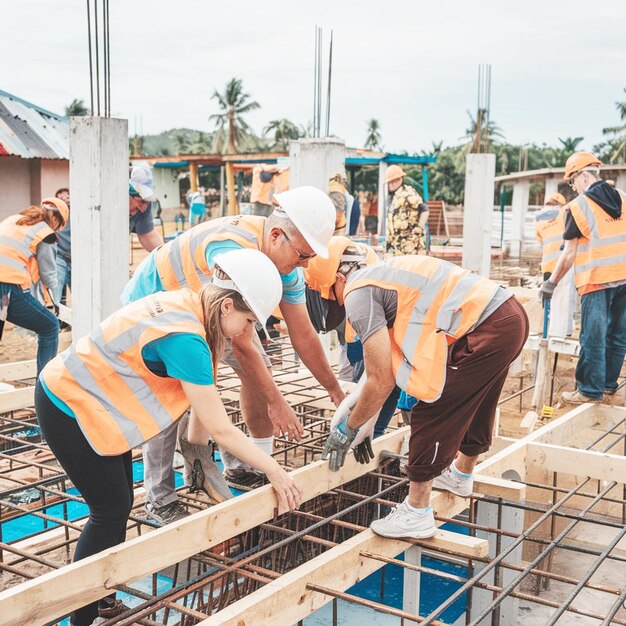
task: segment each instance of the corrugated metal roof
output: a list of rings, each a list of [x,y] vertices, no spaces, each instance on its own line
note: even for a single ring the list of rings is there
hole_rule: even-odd
[[[69,159],[69,122],[68,118],[57,115],[4,91],[0,90],[0,155],[12,155],[24,158]]]

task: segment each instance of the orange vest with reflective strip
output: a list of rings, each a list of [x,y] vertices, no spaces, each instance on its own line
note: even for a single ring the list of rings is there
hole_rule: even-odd
[[[24,225],[17,225],[17,221],[23,217],[22,215],[13,215],[0,222],[0,282],[15,284],[27,289],[34,282],[39,282],[39,273],[36,258],[37,246],[47,237],[55,232],[46,223],[42,221],[30,226]]]
[[[173,290],[188,287],[197,293],[205,283],[209,282],[213,270],[207,266],[206,249],[211,242],[231,240],[246,248],[261,250],[265,217],[238,215],[211,220],[193,227],[180,236],[160,247],[155,253],[156,268],[165,290]]]
[[[56,357],[46,365],[41,374],[48,389],[73,410],[83,433],[94,450],[101,455],[119,455],[149,440],[180,418],[190,405],[180,380],[156,375],[147,368],[142,357],[142,349],[149,343],[173,333],[194,333],[206,340],[203,310],[199,296],[188,289],[172,292],[161,292],[143,298],[124,307],[107,318],[88,335]]]
[[[396,318],[390,330],[392,366],[397,386],[424,402],[433,402],[439,399],[445,385],[448,345],[473,330],[476,324],[499,288],[497,284],[448,262],[430,257],[410,255],[393,258],[383,263],[359,270],[347,283],[345,296],[357,289],[368,286],[375,286],[397,292],[398,302]],[[350,316],[349,305],[346,304],[348,319]]]
[[[563,234],[565,227],[564,207],[548,206],[538,213],[535,219],[535,232],[537,240],[542,246],[542,254],[541,269],[543,273],[553,273],[560,255],[563,242]]]
[[[626,194],[620,190],[622,205],[622,215],[616,219],[612,218],[594,201],[585,194],[580,195],[568,205],[575,221],[582,235],[578,240],[574,267],[575,273],[575,285],[580,295],[601,289],[607,284],[619,281],[626,280]]]
[[[288,169],[273,174],[271,182],[263,183],[260,178],[261,172],[266,171],[262,166],[258,166],[253,169],[251,190],[250,195],[250,202],[255,203],[260,203],[268,205],[272,205],[274,195],[289,190],[289,174]]]

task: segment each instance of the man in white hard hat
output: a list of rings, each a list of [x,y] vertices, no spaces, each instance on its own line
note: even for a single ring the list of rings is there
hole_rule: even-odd
[[[129,225],[131,233],[136,233],[140,243],[148,253],[164,243],[160,234],[156,231],[150,206],[157,198],[154,189],[152,175],[150,168],[145,166],[133,166],[130,173],[129,184]]]
[[[304,364],[327,391],[335,404],[340,403],[344,395],[329,365],[307,312],[304,280],[302,270],[315,255],[328,256],[327,246],[334,232],[335,210],[328,196],[316,188],[304,186],[274,195],[275,209],[269,217],[240,215],[215,219],[197,225],[153,252],[142,262],[124,291],[122,301],[126,303],[156,292],[188,287],[197,292],[210,278],[216,255],[233,249],[248,248],[260,250],[272,260],[281,275],[283,290],[280,311],[289,331],[292,343]],[[299,440],[303,431],[301,424],[272,379],[269,359],[263,351],[256,334],[248,333],[232,341],[232,348],[223,360],[233,367],[242,381],[240,400],[243,416],[253,441],[264,451],[271,453],[273,449],[273,438],[281,433],[293,440]],[[176,496],[172,466],[176,432],[164,433],[144,446],[145,482],[148,498],[147,509],[152,517],[163,524],[185,515]],[[254,487],[262,484],[266,478],[224,452],[225,478],[232,484]]]

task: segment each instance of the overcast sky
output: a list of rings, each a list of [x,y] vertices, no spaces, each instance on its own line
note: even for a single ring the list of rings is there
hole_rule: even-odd
[[[139,123],[147,135],[178,126],[211,131],[208,116],[217,112],[217,102],[210,98],[215,88],[221,90],[228,79],[237,76],[262,108],[248,115],[247,120],[258,133],[270,120],[285,117],[305,126],[312,118],[314,26],[324,27],[325,73],[329,29],[334,30],[331,132],[357,148],[365,142],[367,119],[378,118],[385,148],[390,151],[429,149],[433,140],[455,145],[468,125],[467,110],[476,110],[478,64],[492,64],[491,114],[509,142],[557,143],[558,137],[584,136],[587,149],[602,138],[601,128],[620,123],[614,101],[626,99],[626,2],[622,0],[451,0],[376,2],[369,0],[260,1],[238,0],[110,0],[111,28],[112,108],[115,115],[128,118],[131,134]],[[60,114],[75,96],[89,102],[86,0],[4,0],[0,7],[0,88]]]

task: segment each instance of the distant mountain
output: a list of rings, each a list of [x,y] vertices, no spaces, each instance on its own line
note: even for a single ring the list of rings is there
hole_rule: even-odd
[[[213,142],[214,134],[207,132],[184,128],[168,130],[156,135],[133,136],[129,138],[129,148],[132,155],[139,153],[146,156],[165,156],[181,154],[195,154],[210,153]]]

